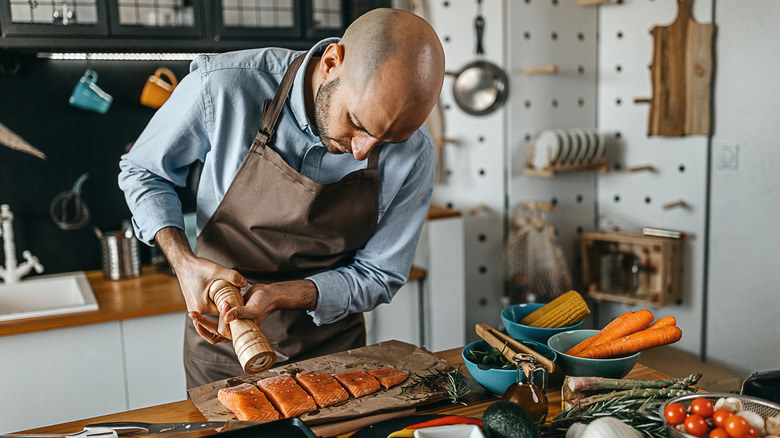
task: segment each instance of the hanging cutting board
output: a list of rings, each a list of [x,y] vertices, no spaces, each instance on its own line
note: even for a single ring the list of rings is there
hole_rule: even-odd
[[[696,23],[691,16],[692,0],[677,0],[678,14],[672,25],[654,27],[650,32],[654,42],[651,70],[652,92],[649,115],[648,135],[672,137],[690,135],[708,135],[710,131],[710,103],[712,68],[713,23]]]

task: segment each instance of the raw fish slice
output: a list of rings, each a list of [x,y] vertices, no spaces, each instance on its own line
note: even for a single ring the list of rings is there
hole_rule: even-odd
[[[368,374],[376,378],[380,383],[383,388],[388,389],[391,387],[399,384],[406,380],[409,374],[408,372],[394,368],[381,368],[383,369],[372,370],[368,371]]]
[[[281,418],[279,413],[268,400],[264,394],[254,385],[248,383],[244,383],[233,387],[225,388],[218,390],[218,400],[235,414],[238,420],[247,421],[274,421]]]
[[[321,372],[308,372],[304,373],[298,373],[296,377],[301,386],[309,392],[320,407],[326,407],[346,400],[350,397],[347,392],[332,375]]]
[[[312,397],[300,386],[296,383],[295,379],[287,375],[282,375],[263,379],[257,382],[258,386],[268,397],[274,405],[282,414],[284,418],[296,417],[307,412],[318,409]]]
[[[379,381],[361,369],[360,371],[355,371],[347,372],[335,375],[336,379],[356,398],[378,391],[380,389],[380,385]]]

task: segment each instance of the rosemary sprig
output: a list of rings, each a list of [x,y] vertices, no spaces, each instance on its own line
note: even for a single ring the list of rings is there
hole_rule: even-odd
[[[663,438],[667,437],[664,423],[650,420],[639,412],[639,408],[647,399],[637,399],[617,397],[609,400],[592,404],[583,409],[576,407],[563,411],[554,418],[550,422],[540,426],[540,431],[545,438],[554,438],[565,437],[567,429],[576,422],[587,423],[600,417],[607,416],[612,416],[632,426],[646,437],[651,438]]]
[[[450,372],[435,368],[427,368],[427,374],[414,373],[409,384],[405,385],[401,387],[401,393],[415,390],[421,387],[434,390],[438,389],[447,384],[446,391],[453,404],[459,403],[464,404],[461,399],[468,394],[467,381],[461,370],[461,366],[459,364],[456,369]]]

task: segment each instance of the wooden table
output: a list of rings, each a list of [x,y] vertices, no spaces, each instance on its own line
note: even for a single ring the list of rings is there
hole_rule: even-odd
[[[121,421],[138,421],[154,423],[163,422],[205,421],[206,419],[190,400],[185,400],[161,405],[81,420],[28,430],[23,433],[67,434],[82,430],[84,426],[91,423]],[[419,409],[417,414],[440,414],[459,415],[480,418],[487,406],[498,400],[498,396],[486,395],[478,400],[470,403],[466,406],[453,404],[444,401]],[[626,378],[639,379],[669,378],[670,377],[638,363]],[[548,420],[561,411],[561,399],[560,388],[551,388],[547,393],[549,404]],[[461,348],[457,348],[435,353],[455,366],[462,363]],[[174,433],[162,435],[166,438],[193,438],[215,434],[214,431],[198,431],[200,432]],[[348,437],[352,433],[346,433],[338,437]],[[136,436],[144,436],[139,434],[132,434]],[[468,375],[464,367],[463,372]]]

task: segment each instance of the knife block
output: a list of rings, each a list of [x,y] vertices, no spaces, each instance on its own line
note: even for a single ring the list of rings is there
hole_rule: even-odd
[[[253,319],[237,319],[229,323],[230,330],[234,348],[240,364],[246,373],[253,374],[263,372],[272,366],[276,359],[276,355],[267,338]],[[237,288],[225,280],[217,280],[209,287],[209,297],[216,305],[219,310],[226,301],[231,308],[244,305],[244,301]]]

